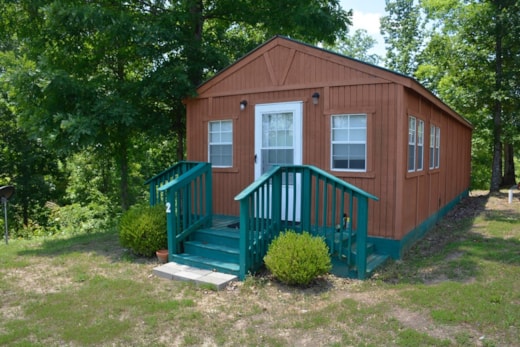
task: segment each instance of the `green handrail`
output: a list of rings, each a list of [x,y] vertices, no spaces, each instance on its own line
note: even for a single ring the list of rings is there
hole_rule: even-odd
[[[360,279],[365,278],[366,268],[366,253],[368,230],[368,198],[377,202],[378,198],[316,167],[308,165],[296,165],[294,166],[275,166],[254,182],[235,197],[240,203],[240,277],[244,278],[247,272],[255,271],[261,266],[269,244],[283,228],[290,228],[301,231],[307,231],[311,234],[324,237],[327,241],[332,255],[345,260],[350,266],[352,254],[351,242],[355,229],[356,237],[356,257],[355,261]],[[348,214],[350,222],[344,224],[344,214]],[[342,245],[343,239],[348,241],[347,248]],[[301,212],[299,216],[295,213],[298,208]],[[301,189],[299,195],[296,189]],[[300,204],[295,208],[289,208]]]
[[[150,205],[153,206],[166,201],[165,197],[165,193],[160,194],[159,188],[165,184],[180,176],[192,168],[199,164],[199,162],[184,161],[180,161],[149,179],[143,184],[150,185],[149,189],[150,193],[150,199],[149,197]]]
[[[211,164],[202,162],[181,162],[170,168],[173,174],[164,172],[156,182],[165,179],[163,178],[168,176],[175,177],[168,182],[157,189],[156,202],[164,201],[167,214],[167,227],[169,258],[170,261],[172,254],[177,254],[181,252],[182,248],[182,242],[195,230],[202,226],[206,226],[211,224],[212,214],[212,185]]]

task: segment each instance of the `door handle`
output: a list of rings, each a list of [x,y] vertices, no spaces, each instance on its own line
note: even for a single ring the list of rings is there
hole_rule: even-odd
[[[254,162],[256,165],[257,161],[257,154],[255,154],[254,157]]]

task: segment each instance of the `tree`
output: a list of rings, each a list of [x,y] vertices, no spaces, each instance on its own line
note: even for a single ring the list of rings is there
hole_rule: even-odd
[[[386,5],[385,9],[388,15],[381,18],[380,22],[381,26],[381,33],[384,37],[387,48],[387,53],[385,59],[385,66],[392,70],[402,73],[409,76],[413,76],[420,62],[418,58],[424,42],[424,27],[425,23],[422,20],[420,7],[414,4],[414,0],[386,0]]]
[[[129,165],[134,153],[145,149],[136,147],[141,136],[163,136],[168,133],[176,135],[177,158],[181,159],[184,153],[184,109],[181,99],[193,95],[199,83],[228,64],[230,60],[243,54],[266,38],[276,33],[315,42],[319,41],[332,42],[345,34],[350,23],[350,13],[343,11],[336,0],[295,0],[281,2],[277,0],[256,1],[250,0],[182,0],[177,2],[132,0],[123,2],[108,0],[81,1],[45,0],[38,1],[23,0],[11,3],[8,13],[12,23],[17,22],[15,35],[19,40],[19,46],[15,53],[24,63],[10,66],[9,77],[11,84],[10,102],[25,129],[59,152],[69,155],[83,150],[95,148],[100,159],[107,154],[116,159],[120,180],[120,201],[123,211],[133,202],[129,192]],[[237,35],[243,28],[245,33]]]
[[[38,224],[45,224],[47,216],[42,210],[43,205],[50,198],[60,194],[59,187],[57,183],[61,175],[53,154],[45,148],[40,141],[31,139],[26,133],[17,126],[16,121],[5,102],[5,98],[0,97],[0,128],[2,132],[0,139],[0,185],[13,185],[16,192],[10,202],[17,216],[16,220],[21,221],[25,227],[32,221]],[[14,226],[21,226],[19,222]]]
[[[511,146],[518,142],[518,114],[519,104],[518,93],[519,49],[520,39],[514,29],[519,27],[519,19],[517,15],[520,5],[515,1],[504,0],[493,1],[426,0],[422,2],[425,13],[435,29],[422,56],[423,63],[418,67],[417,77],[428,82],[440,96],[459,112],[468,116],[475,126],[474,139],[478,137],[479,148],[473,147],[474,163],[491,162],[489,186],[491,191],[497,191],[501,185],[514,183],[514,166]],[[482,147],[483,142],[488,149],[487,159],[476,160],[475,155],[483,156]],[[506,173],[503,177],[503,158],[504,148],[509,148],[507,152]]]
[[[377,42],[374,38],[370,36],[366,30],[362,29],[357,29],[353,34],[348,36],[341,40],[333,47],[328,47],[331,49],[337,51],[342,54],[346,56],[360,60],[371,64],[378,65],[381,61],[381,57],[376,54],[370,54],[369,51],[374,47]]]

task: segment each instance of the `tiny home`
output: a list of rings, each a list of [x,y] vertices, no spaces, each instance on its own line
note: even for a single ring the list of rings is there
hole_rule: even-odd
[[[212,193],[202,198],[214,216],[240,216],[235,226],[240,229],[256,220],[258,230],[264,228],[262,220],[277,218],[280,223],[276,228],[291,227],[320,234],[330,241],[331,255],[335,252],[348,263],[344,275],[362,278],[368,273],[366,259],[359,264],[361,257],[367,258],[372,253],[397,259],[441,217],[468,193],[470,182],[470,154],[472,125],[412,78],[278,35],[199,86],[197,97],[186,100],[187,118],[187,157],[190,163],[210,163],[209,176],[198,190]],[[259,181],[272,179],[273,169],[286,168],[279,181],[270,181],[266,189],[255,193],[249,205],[242,205],[244,191],[253,192]],[[169,246],[172,258],[186,249],[171,241]],[[253,248],[247,243],[250,237],[242,235],[239,241],[244,252]],[[357,234],[359,238],[364,229],[367,234],[360,247],[353,237]],[[158,183],[150,191],[168,191],[168,184],[160,188]],[[253,243],[264,243],[272,240],[271,236],[257,239]],[[340,244],[332,235],[340,230]],[[249,259],[247,255],[238,255],[239,259]],[[240,271],[252,271],[251,266]],[[182,205],[166,199],[171,204]],[[261,261],[262,252],[256,260]]]

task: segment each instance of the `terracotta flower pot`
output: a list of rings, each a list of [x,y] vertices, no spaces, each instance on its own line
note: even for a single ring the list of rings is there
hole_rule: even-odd
[[[156,250],[156,255],[158,259],[159,262],[163,264],[168,262],[168,250],[166,249],[162,249],[157,251]]]

